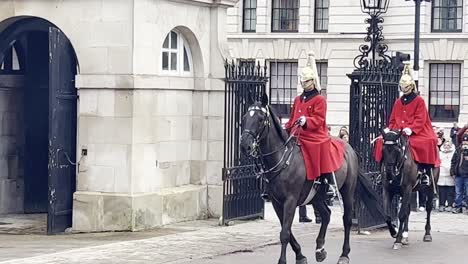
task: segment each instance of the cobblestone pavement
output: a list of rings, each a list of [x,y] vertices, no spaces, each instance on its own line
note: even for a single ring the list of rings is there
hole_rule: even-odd
[[[47,246],[52,249],[56,248],[56,253],[38,254],[32,257],[20,254],[0,263],[4,264],[9,263],[13,264],[26,263],[35,264],[44,263],[91,263],[95,264],[102,263],[224,263],[222,262],[206,262],[215,256],[236,257],[232,253],[250,251],[259,252],[279,242],[279,225],[269,204],[266,211],[265,221],[256,221],[244,223],[237,223],[228,227],[222,227],[202,224],[199,228],[190,228],[196,223],[188,223],[176,233],[147,238],[132,239],[127,241],[85,246],[69,250],[61,248],[61,243],[68,243],[67,236],[56,236],[49,239]],[[455,215],[448,213],[435,213],[432,221],[435,240],[438,232],[443,232],[444,236],[451,236],[468,240],[468,215]],[[329,233],[330,239],[328,243],[330,249],[341,248],[342,241],[340,237],[342,233],[341,222],[341,214],[338,206],[335,206]],[[309,241],[307,247],[314,248],[313,242],[317,233],[318,225],[314,224],[298,224],[296,219],[293,231],[299,239]],[[425,213],[412,213],[410,229],[422,231],[425,223]],[[390,248],[392,241],[385,232],[373,232],[363,240],[368,241],[376,239]],[[18,252],[22,251],[27,252],[28,248],[15,248],[15,240],[7,242]],[[377,250],[381,245],[368,244],[369,250]],[[410,232],[410,236],[420,240],[420,232],[416,233]],[[267,254],[270,258],[277,256],[277,247],[274,254]],[[252,263],[250,260],[235,263]],[[354,231],[352,238],[358,237]],[[260,259],[269,259],[264,257],[260,254]],[[60,241],[54,241],[54,239],[60,238]],[[308,215],[312,216],[311,209]],[[171,227],[176,231],[176,227]]]

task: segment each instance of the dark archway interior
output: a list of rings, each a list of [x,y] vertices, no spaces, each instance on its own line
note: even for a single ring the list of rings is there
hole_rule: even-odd
[[[3,189],[8,191],[2,195],[0,213],[46,213],[48,206],[48,165],[49,95],[48,39],[47,32],[32,31],[20,35],[3,55],[4,59],[0,71],[0,100],[6,103],[0,113],[2,122],[1,124],[0,145],[3,145],[0,154],[0,167]]]

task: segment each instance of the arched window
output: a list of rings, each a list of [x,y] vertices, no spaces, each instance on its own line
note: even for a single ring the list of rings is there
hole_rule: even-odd
[[[15,73],[22,73],[22,69],[20,63],[20,59],[18,56],[17,49],[16,45],[11,45],[5,52],[3,57],[3,61],[1,61],[0,66],[0,73],[14,74]]]
[[[190,75],[192,72],[192,59],[190,50],[187,42],[179,32],[172,30],[166,37],[163,44],[162,55],[162,68],[163,72],[167,73],[171,73],[181,75]]]

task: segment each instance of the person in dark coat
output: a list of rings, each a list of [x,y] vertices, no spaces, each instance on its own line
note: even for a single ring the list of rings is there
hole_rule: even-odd
[[[455,122],[454,121],[453,126],[450,131],[450,137],[453,145],[456,145],[457,143],[457,132],[458,132],[460,128],[458,126],[457,122]]]
[[[468,135],[463,135],[461,145],[457,148],[453,156],[451,161],[451,165],[450,174],[455,177],[455,193],[456,191],[455,205],[453,213],[462,213],[463,195],[465,199],[465,203],[468,202]]]

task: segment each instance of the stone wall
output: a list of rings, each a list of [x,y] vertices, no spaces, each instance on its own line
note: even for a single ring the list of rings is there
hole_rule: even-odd
[[[0,214],[11,213],[23,213],[24,172],[22,156],[24,144],[23,123],[23,96],[21,76],[4,75],[0,75]]]

